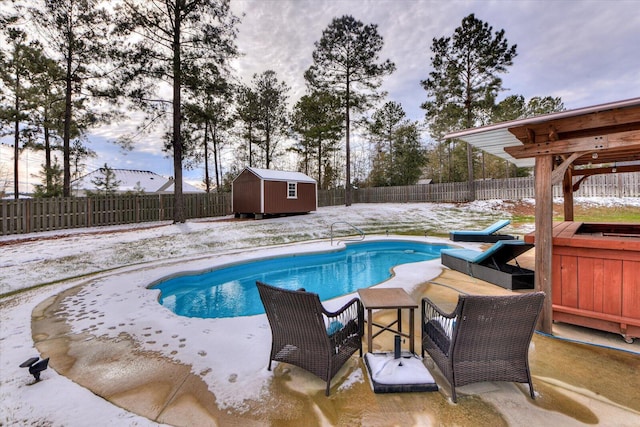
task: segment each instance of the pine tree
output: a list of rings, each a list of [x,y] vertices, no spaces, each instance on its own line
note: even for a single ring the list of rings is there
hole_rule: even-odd
[[[315,164],[315,177],[321,189],[326,189],[324,178],[327,174],[327,167],[330,163],[334,152],[338,149],[337,144],[343,134],[343,117],[339,99],[328,92],[315,91],[301,97],[294,107],[294,112],[292,116],[292,130],[302,138],[291,150],[299,154],[302,159],[302,169],[306,175],[313,175],[310,171],[311,166]],[[323,167],[326,172],[323,174]]]
[[[390,74],[395,70],[395,65],[389,60],[379,62],[379,54],[383,46],[383,38],[379,33],[375,24],[365,25],[351,16],[346,15],[339,18],[335,18],[323,32],[320,40],[316,42],[313,54],[313,65],[305,72],[305,78],[310,86],[315,89],[330,91],[341,99],[345,117],[345,147],[346,161],[345,206],[352,205],[351,177],[351,149],[350,142],[351,112],[363,110],[369,106],[368,102],[381,95],[375,91],[381,86],[383,76]]]
[[[16,16],[0,21],[4,26],[4,34],[10,45],[10,51],[6,53],[0,51],[0,79],[8,92],[2,96],[4,102],[0,110],[0,119],[2,123],[6,123],[13,127],[14,147],[14,198],[19,199],[19,161],[21,134],[21,122],[26,121],[29,117],[27,113],[29,100],[27,90],[30,73],[29,65],[32,49],[27,43],[27,36],[25,32],[10,25],[16,22]]]
[[[185,128],[190,130],[188,138],[184,131],[185,155],[185,160],[192,160],[197,164],[204,163],[204,181],[207,194],[211,191],[213,181],[210,177],[210,170],[209,161],[212,156],[216,188],[219,192],[221,188],[221,151],[227,142],[228,131],[234,126],[235,117],[230,108],[233,102],[234,89],[224,77],[218,74],[218,70],[206,68],[199,69],[196,75],[190,77],[186,82],[186,90],[191,99],[185,103]]]
[[[258,139],[256,128],[258,117],[259,108],[258,101],[258,95],[253,88],[242,84],[237,90],[236,105],[237,109],[236,114],[237,119],[244,124],[244,129],[242,132],[242,137],[246,142],[245,150],[246,154],[246,158],[242,159],[243,156],[240,156],[241,160],[245,160],[249,167],[254,167],[254,152],[256,143]]]
[[[422,174],[422,168],[426,162],[426,154],[420,143],[420,134],[418,124],[405,119],[406,115],[401,105],[395,102],[387,102],[372,115],[372,119],[368,124],[368,129],[371,139],[375,143],[373,167],[368,179],[371,186],[398,186],[415,184]]]
[[[143,1],[122,0],[116,8],[117,16],[116,33],[124,40],[120,47],[123,71],[121,80],[129,83],[128,97],[147,114],[148,121],[142,128],[162,120],[170,107],[170,140],[174,169],[174,222],[179,223],[186,221],[182,188],[184,140],[182,130],[184,85],[202,66],[219,68],[221,75],[231,59],[238,54],[235,44],[237,19],[231,11],[228,0],[152,0]],[[168,83],[171,88],[171,99],[163,99],[158,93]]]
[[[85,118],[80,117],[88,113],[87,121],[95,123],[101,115],[82,110],[90,92],[95,94],[98,90],[96,83],[105,73],[103,66],[108,56],[107,52],[109,47],[108,31],[110,23],[109,15],[99,0],[49,0],[44,3],[44,8],[32,7],[30,13],[48,42],[49,48],[58,56],[60,64],[64,70],[64,110],[62,135],[63,143],[64,197],[71,196],[71,140],[84,129]]]
[[[42,165],[42,169],[40,173],[40,177],[43,183],[34,185],[34,197],[40,197],[44,198],[59,197],[63,197],[63,177],[64,173],[62,168],[55,157],[49,166],[45,165]]]
[[[426,156],[425,151],[421,145],[419,128],[417,123],[406,122],[397,129],[393,135],[393,143],[392,166],[390,171],[391,185],[396,186],[400,186],[413,185],[417,183],[422,173],[422,168],[426,163]]]
[[[103,167],[99,169],[98,174],[90,181],[95,187],[95,192],[89,192],[90,195],[112,195],[116,193],[122,181],[117,180],[115,173],[112,168],[111,168],[105,163]]]
[[[375,150],[378,152],[385,150],[390,154],[393,150],[392,144],[395,132],[397,131],[398,127],[402,125],[405,120],[406,114],[404,110],[400,104],[396,102],[391,101],[386,103],[372,115],[372,119],[368,124],[368,131],[377,145]]]
[[[287,131],[289,127],[287,105],[287,101],[289,88],[284,81],[278,81],[276,73],[272,70],[268,70],[260,74],[255,74],[253,77],[254,90],[258,97],[258,106],[256,127],[261,133],[263,138],[258,144],[262,150],[264,157],[264,167],[269,170],[274,159],[277,155],[278,144],[281,138]]]
[[[434,38],[431,50],[433,54],[431,58],[433,71],[429,73],[429,78],[421,82],[430,99],[421,106],[426,110],[426,117],[431,126],[431,136],[438,141],[442,141],[442,136],[452,130],[486,124],[482,122],[492,107],[498,92],[502,90],[502,81],[499,75],[505,73],[516,55],[516,45],[509,46],[502,29],[492,34],[492,27],[470,14],[462,20],[461,26],[456,28],[452,37]],[[473,163],[473,151],[471,146],[467,144],[467,176],[471,198],[475,198]]]

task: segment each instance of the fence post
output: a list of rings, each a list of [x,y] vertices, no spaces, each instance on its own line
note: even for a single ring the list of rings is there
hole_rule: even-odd
[[[87,227],[91,227],[92,225],[92,208],[91,210],[92,205],[90,199],[90,197],[86,197],[86,205],[87,219],[86,224],[87,222]]]
[[[32,203],[31,199],[26,199],[24,217],[25,223],[24,227],[27,234],[31,232],[32,224],[31,218],[32,210]]]

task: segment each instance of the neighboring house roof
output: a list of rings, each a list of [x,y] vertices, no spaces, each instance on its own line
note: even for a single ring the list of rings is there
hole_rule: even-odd
[[[115,180],[119,182],[117,192],[135,192],[142,191],[146,193],[172,194],[174,191],[174,182],[173,178],[166,178],[153,172],[147,171],[120,169],[111,169],[115,175]],[[82,191],[95,191],[96,188],[92,181],[97,177],[103,178],[103,173],[98,169],[72,182],[72,189]],[[201,193],[205,192],[183,181],[183,193]]]
[[[159,193],[166,193],[173,194],[175,190],[174,186],[174,182],[173,177],[167,181],[165,185],[156,192]],[[198,188],[183,181],[183,193],[205,193],[205,190]]]
[[[263,180],[274,181],[291,181],[302,182],[317,183],[314,179],[300,172],[282,171],[273,170],[269,169],[262,169],[250,167],[245,168]]]

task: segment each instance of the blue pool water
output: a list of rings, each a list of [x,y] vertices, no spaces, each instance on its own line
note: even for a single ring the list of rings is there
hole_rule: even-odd
[[[293,290],[301,288],[319,294],[321,301],[354,292],[359,288],[365,288],[383,282],[392,276],[391,268],[398,265],[434,259],[440,257],[440,250],[449,246],[406,241],[381,241],[349,244],[342,250],[314,254],[292,255],[253,261],[224,267],[198,274],[183,275],[160,282],[152,287],[161,290],[160,303],[177,314],[189,317],[220,318],[255,315],[265,313],[254,282],[260,281],[279,287]]]

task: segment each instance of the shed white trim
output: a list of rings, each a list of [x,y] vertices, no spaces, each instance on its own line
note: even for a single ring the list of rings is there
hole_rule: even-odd
[[[300,172],[282,171],[273,170],[269,169],[262,169],[251,167],[245,168],[263,180],[274,181],[304,182],[311,183],[317,183],[314,179]]]

